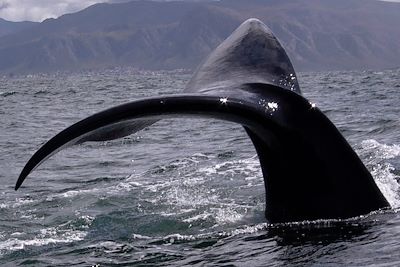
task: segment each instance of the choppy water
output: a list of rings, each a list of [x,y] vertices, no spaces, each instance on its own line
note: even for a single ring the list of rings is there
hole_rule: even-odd
[[[396,212],[400,205],[400,104],[400,70],[352,72],[302,73],[299,79],[304,95],[314,102],[331,118],[357,151],[393,207],[393,211],[365,216],[345,221],[329,221],[303,222],[285,225],[267,225],[264,218],[264,190],[262,177],[255,151],[241,126],[215,120],[164,120],[137,134],[116,141],[86,144],[70,148],[54,156],[30,176],[18,192],[14,192],[13,187],[21,169],[32,154],[48,139],[67,126],[100,110],[141,97],[180,92],[191,75],[180,72],[139,72],[125,69],[92,73],[45,75],[7,78],[0,78],[0,180],[2,185],[0,193],[0,266],[90,266],[96,264],[103,266],[182,266],[186,265],[205,266],[400,266],[400,215]]]

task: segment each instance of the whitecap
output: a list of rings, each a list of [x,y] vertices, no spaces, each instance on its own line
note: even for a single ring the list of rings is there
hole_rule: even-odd
[[[361,145],[362,145],[363,149],[374,152],[374,156],[380,159],[391,159],[400,156],[400,146],[395,144],[391,145],[382,144],[373,139],[370,139],[362,141]]]
[[[53,237],[46,237],[44,238],[36,237],[33,239],[25,239],[10,238],[4,241],[0,241],[0,253],[2,254],[6,252],[10,252],[24,249],[29,246],[43,246],[51,244],[64,243],[69,243],[83,240],[87,234],[87,232],[81,231],[68,231],[60,235],[57,235]]]
[[[362,154],[367,154],[367,161],[366,163],[369,168],[374,179],[377,185],[390,204],[392,208],[400,208],[400,185],[398,182],[400,179],[400,177],[394,173],[395,169],[393,165],[385,160],[392,159],[400,156],[400,146],[396,144],[390,145],[382,144],[375,140],[370,139],[368,140],[364,140],[361,144],[362,148],[360,152]]]
[[[143,235],[137,234],[136,235],[135,233],[131,235],[132,239],[141,239],[146,240],[151,239],[151,237]]]
[[[2,254],[25,249],[31,246],[37,247],[42,246],[53,244],[64,243],[70,243],[80,241],[86,237],[87,231],[82,230],[88,228],[93,221],[95,217],[87,216],[82,216],[77,220],[82,220],[83,224],[77,230],[73,225],[75,221],[70,221],[55,227],[50,227],[42,229],[33,237],[29,237],[28,234],[20,232],[15,232],[10,234],[8,239],[0,241],[0,254]]]

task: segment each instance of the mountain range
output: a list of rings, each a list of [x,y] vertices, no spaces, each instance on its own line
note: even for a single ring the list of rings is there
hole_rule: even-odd
[[[10,34],[15,33],[22,30],[33,27],[35,25],[39,23],[26,21],[24,22],[13,22],[7,21],[1,18],[0,19],[0,37],[6,35]]]
[[[4,20],[0,20],[0,73],[22,73],[105,68],[119,66],[131,66],[143,69],[167,69],[186,68],[193,69],[202,60],[245,19],[252,17],[259,18],[271,28],[286,49],[296,69],[303,71],[394,68],[400,65],[400,4],[373,0],[223,0],[219,1],[167,1],[163,2],[149,1],[137,1],[122,3],[96,4],[76,13],[64,15],[56,19],[49,19],[39,23],[7,24]]]

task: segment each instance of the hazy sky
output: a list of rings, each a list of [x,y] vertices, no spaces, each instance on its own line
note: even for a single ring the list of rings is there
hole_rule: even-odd
[[[87,7],[96,3],[105,2],[121,2],[124,0],[0,0],[0,18],[12,21],[22,21],[26,20],[31,21],[42,21],[47,18],[54,18],[58,17],[63,14],[75,12]]]
[[[47,18],[54,18],[58,17],[63,14],[75,12],[87,7],[96,3],[105,2],[125,2],[129,0],[0,0],[0,18],[12,21],[22,21],[26,20],[31,21],[42,21]],[[400,0],[388,0],[386,1],[399,2],[400,4]]]

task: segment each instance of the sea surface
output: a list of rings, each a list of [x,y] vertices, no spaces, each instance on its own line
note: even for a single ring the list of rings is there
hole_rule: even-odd
[[[400,266],[400,100],[400,70],[300,73],[299,80],[304,95],[315,104],[333,121],[360,156],[393,208],[389,211],[373,213],[347,220],[326,220],[273,225],[266,223],[264,216],[265,201],[263,179],[255,150],[243,129],[238,125],[221,121],[188,118],[163,120],[142,131],[119,140],[104,142],[91,142],[66,149],[52,157],[29,176],[20,190],[15,193],[14,186],[20,171],[33,153],[50,138],[69,125],[101,110],[140,98],[181,92],[191,75],[185,71],[164,72],[147,72],[130,69],[115,69],[97,72],[64,73],[7,77],[0,77],[0,266],[134,266]]]

